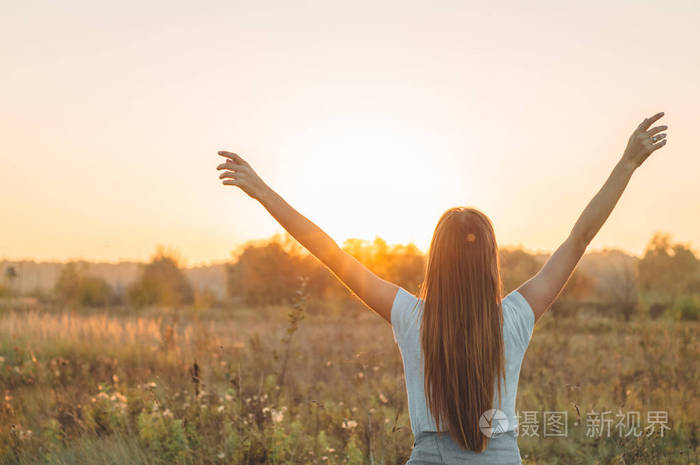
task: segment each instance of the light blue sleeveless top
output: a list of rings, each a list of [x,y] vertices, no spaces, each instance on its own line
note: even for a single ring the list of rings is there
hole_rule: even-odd
[[[424,372],[419,329],[422,321],[422,312],[424,302],[400,287],[392,306],[391,319],[394,338],[399,347],[403,362],[411,427],[415,437],[421,432],[437,431],[433,416],[427,406],[424,389]],[[507,420],[500,423],[505,431],[515,431],[517,427],[517,418],[515,412],[515,401],[521,364],[534,328],[534,313],[528,302],[518,291],[514,290],[502,299],[504,329],[503,327],[506,366],[505,379],[501,389],[502,403],[499,409],[496,387],[494,389],[494,409],[498,409],[505,413]]]

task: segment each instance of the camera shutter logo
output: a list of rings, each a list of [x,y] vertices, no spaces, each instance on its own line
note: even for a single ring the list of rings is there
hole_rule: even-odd
[[[502,410],[496,409],[491,409],[484,412],[479,419],[479,428],[484,435],[490,438],[497,437],[507,431],[510,423],[506,415]]]

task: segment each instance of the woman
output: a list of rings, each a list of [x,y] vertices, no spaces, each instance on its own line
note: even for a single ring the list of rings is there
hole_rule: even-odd
[[[666,144],[666,126],[650,127],[664,115],[659,113],[642,122],[634,131],[621,158],[600,190],[585,208],[567,237],[536,275],[503,298],[496,241],[492,224],[484,214],[473,208],[451,208],[441,216],[433,236],[419,298],[377,276],[343,250],[323,231],[289,205],[260,178],[248,163],[235,153],[220,151],[227,161],[217,166],[224,184],[238,187],[261,204],[292,236],[327,267],[366,305],[390,323],[403,360],[411,426],[416,441],[408,464],[435,463],[484,463],[521,464],[516,438],[515,400],[521,363],[536,322],[554,302],[589,244],[610,214],[634,172],[650,154]]]

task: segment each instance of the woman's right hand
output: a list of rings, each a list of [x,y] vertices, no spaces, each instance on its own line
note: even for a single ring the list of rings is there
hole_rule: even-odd
[[[665,114],[662,112],[655,115],[645,119],[635,130],[630,137],[621,161],[626,164],[629,164],[634,170],[638,167],[656,150],[664,146],[667,142],[665,133],[661,133],[669,127],[662,125],[648,129]]]

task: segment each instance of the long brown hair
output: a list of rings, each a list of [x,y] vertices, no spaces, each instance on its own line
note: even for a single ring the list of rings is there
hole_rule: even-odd
[[[487,216],[474,208],[458,207],[447,210],[441,217],[436,227],[431,243],[424,280],[419,294],[424,303],[421,331],[421,341],[424,358],[424,374],[426,399],[439,433],[444,424],[451,436],[462,448],[480,452],[486,448],[489,438],[480,432],[478,421],[481,415],[492,408],[496,386],[500,404],[501,388],[505,375],[505,362],[501,297],[502,286],[499,269],[498,250],[493,227]]]

